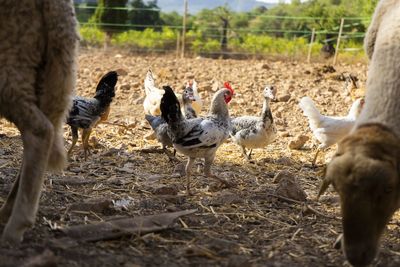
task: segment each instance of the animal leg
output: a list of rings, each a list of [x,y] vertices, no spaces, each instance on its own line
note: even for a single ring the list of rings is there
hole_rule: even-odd
[[[13,207],[18,190],[21,174],[21,168],[18,173],[11,190],[5,202],[1,208],[0,211],[0,223],[7,223],[8,220],[11,215]]]
[[[251,160],[251,156],[252,152],[253,149],[250,149],[250,151],[248,155],[248,159]]]
[[[241,146],[242,155],[246,158],[245,159],[249,161],[251,159],[250,156],[250,155],[248,155],[244,146]],[[251,154],[251,152],[249,153]]]
[[[186,181],[187,195],[191,195],[190,188],[190,183],[191,169],[195,161],[195,158],[189,158],[187,163],[186,166],[185,170],[186,174]]]
[[[47,166],[52,143],[54,136],[54,128],[50,122],[36,106],[31,104],[28,106],[23,106],[14,113],[20,117],[13,120],[21,132],[24,147],[22,165],[19,179],[15,183],[11,193],[10,204],[16,192],[16,194],[11,214],[2,234],[2,240],[14,244],[21,242],[25,231],[34,224],[35,219],[38,208],[39,200],[44,177],[44,173]],[[7,203],[3,212],[7,213]]]
[[[92,129],[88,128],[90,129],[83,129],[82,136],[82,141],[84,152],[84,156],[86,161],[87,160],[87,156],[91,154],[90,149],[89,142],[89,138],[92,131]]]
[[[67,153],[69,158],[70,158],[72,151],[76,144],[78,139],[78,129],[75,127],[71,127],[72,139],[72,143],[70,148]]]
[[[162,148],[165,154],[166,154],[170,161],[171,162],[177,161],[176,156],[175,158],[176,151],[174,148],[174,152],[172,155],[171,153],[167,148],[166,146],[162,146],[164,147]]]
[[[316,161],[319,153],[320,152],[320,148],[317,148],[317,150],[312,162],[312,166],[315,166]]]

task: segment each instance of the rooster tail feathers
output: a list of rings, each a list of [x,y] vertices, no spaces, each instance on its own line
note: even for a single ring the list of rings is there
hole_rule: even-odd
[[[98,84],[96,88],[96,95],[95,97],[107,96],[111,98],[115,96],[115,87],[118,80],[118,75],[116,71],[110,71],[102,77]]]
[[[168,124],[182,120],[182,115],[179,102],[178,99],[170,86],[162,86],[165,91],[165,92],[161,100],[160,108],[161,110],[161,116]]]
[[[155,81],[152,70],[150,69],[149,69],[146,75],[144,82],[145,91],[146,95],[150,94],[152,90],[155,86]]]
[[[299,103],[300,108],[303,110],[305,117],[306,115],[309,120],[311,126],[312,125],[315,123],[318,123],[322,116],[312,100],[312,99],[306,96],[301,99]]]

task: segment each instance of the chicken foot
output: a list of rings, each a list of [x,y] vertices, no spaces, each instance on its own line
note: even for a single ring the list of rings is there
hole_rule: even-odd
[[[244,146],[241,146],[242,153],[245,158],[249,161],[251,160],[252,149],[250,149],[250,153],[248,155]]]

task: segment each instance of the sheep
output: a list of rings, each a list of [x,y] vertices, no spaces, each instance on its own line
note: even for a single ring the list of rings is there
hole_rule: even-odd
[[[400,71],[400,63],[398,59],[400,55],[400,6],[397,0],[381,0],[376,9],[364,42],[364,48],[370,60],[370,64],[367,79],[367,87],[365,105],[351,133],[340,142],[336,153],[332,160],[327,167],[325,177],[320,190],[320,196],[331,183],[340,196],[343,230],[342,247],[345,255],[350,263],[356,266],[364,266],[370,264],[376,257],[381,236],[388,222],[394,213],[400,206]]]
[[[15,124],[20,131],[23,144],[23,156],[21,167],[7,199],[0,209],[0,222],[6,224],[1,236],[1,241],[12,244],[17,244],[22,241],[24,232],[34,224],[41,192],[45,170],[60,170],[64,168],[66,163],[66,152],[64,146],[62,126],[70,106],[76,78],[76,56],[79,37],[77,30],[77,24],[71,0],[2,0],[0,14],[0,116]]]

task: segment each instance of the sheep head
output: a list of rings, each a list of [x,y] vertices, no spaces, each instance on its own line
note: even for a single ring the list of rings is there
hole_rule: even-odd
[[[355,266],[364,266],[372,262],[378,251],[379,240],[386,225],[400,204],[400,183],[399,172],[400,150],[400,141],[391,131],[382,125],[374,124],[362,125],[352,134],[343,139],[339,144],[337,153],[327,167],[325,179],[320,191],[319,196],[332,184],[340,196],[343,232],[342,247],[349,262]]]

